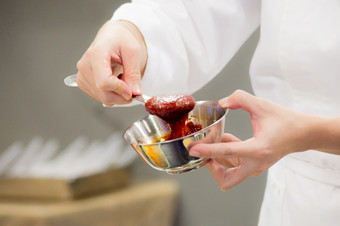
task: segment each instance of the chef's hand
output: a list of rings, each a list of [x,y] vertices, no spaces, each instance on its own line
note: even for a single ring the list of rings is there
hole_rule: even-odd
[[[231,188],[251,176],[257,175],[264,171],[288,153],[307,150],[306,142],[299,142],[306,131],[300,128],[303,115],[271,102],[251,95],[243,91],[236,91],[230,96],[219,101],[219,105],[223,107],[228,107],[231,109],[242,109],[249,112],[253,129],[253,137],[244,141],[242,141],[230,134],[224,134],[221,143],[211,144],[198,144],[190,148],[190,155],[200,157],[213,158],[206,166],[221,189],[226,190]]]
[[[119,104],[126,104],[131,102],[132,94],[136,95],[141,94],[141,79],[145,69],[147,60],[147,52],[145,43],[142,35],[135,25],[127,21],[114,21],[110,20],[102,26],[93,42],[77,64],[78,71],[77,78],[78,87],[92,97],[108,106]]]

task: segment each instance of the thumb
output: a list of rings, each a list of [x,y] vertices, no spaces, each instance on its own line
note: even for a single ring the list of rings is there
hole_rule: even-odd
[[[220,100],[219,101],[219,105],[224,108],[236,109],[240,109],[240,108],[246,111],[251,112],[251,110],[255,103],[257,102],[256,97],[242,90],[237,90],[229,96]]]

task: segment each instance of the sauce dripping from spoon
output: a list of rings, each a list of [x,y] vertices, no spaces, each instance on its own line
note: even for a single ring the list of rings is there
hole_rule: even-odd
[[[165,121],[170,124],[171,130],[171,135],[164,140],[169,140],[179,138],[185,136],[202,129],[201,125],[188,120],[188,113],[194,108],[195,104],[195,100],[192,96],[188,95],[168,95],[166,96],[156,96],[152,97],[145,103],[145,107],[148,112],[159,117]]]

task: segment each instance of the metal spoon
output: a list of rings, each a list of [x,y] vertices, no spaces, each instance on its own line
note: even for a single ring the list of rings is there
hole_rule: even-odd
[[[69,87],[78,87],[76,80],[77,78],[77,74],[75,74],[67,76],[64,80],[64,84]],[[143,94],[141,95],[132,95],[132,98],[136,100],[145,104],[151,97],[147,96]],[[107,106],[103,104],[104,107],[108,107]]]
[[[77,82],[76,84],[77,74],[75,74],[67,76],[64,80],[64,84],[67,86],[72,87],[78,87]]]

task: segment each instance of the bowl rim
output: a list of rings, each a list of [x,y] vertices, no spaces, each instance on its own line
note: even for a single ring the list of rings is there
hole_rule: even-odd
[[[164,121],[164,120],[155,115],[150,114],[139,119],[134,122],[129,126],[126,129],[123,133],[122,138],[123,136],[123,140],[129,144],[132,144],[138,146],[143,146],[147,145],[150,146],[164,144],[170,143],[176,141],[185,139],[191,137],[208,129],[218,123],[228,114],[229,110],[228,106],[227,108],[223,108],[225,111],[223,115],[217,120],[213,123],[206,127],[200,130],[185,136],[174,139],[164,141],[153,143],[145,143],[141,144],[135,143],[131,143],[124,138],[124,136],[126,133],[136,122],[141,121],[151,116],[152,117],[156,117],[161,120]],[[219,105],[217,101],[203,100],[199,101],[196,101],[195,104],[198,103],[204,103],[208,102],[209,103],[213,103]]]

